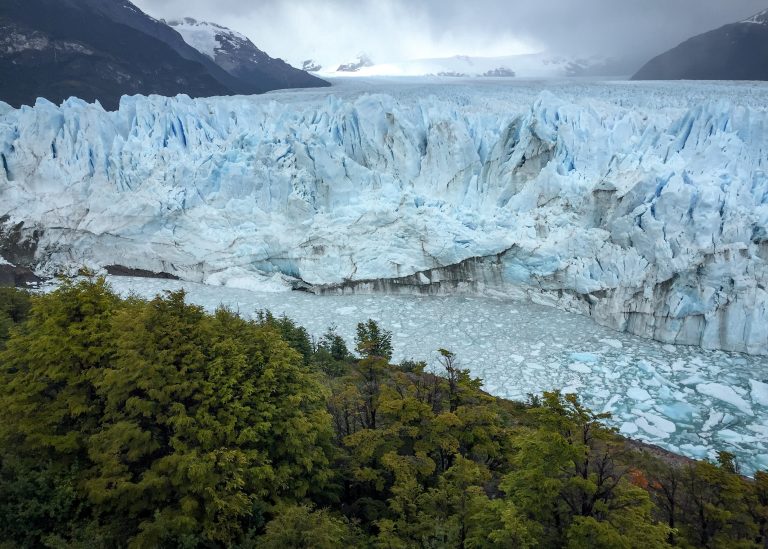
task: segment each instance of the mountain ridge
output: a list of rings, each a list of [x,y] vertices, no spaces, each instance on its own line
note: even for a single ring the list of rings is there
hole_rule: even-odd
[[[252,86],[268,88],[270,86],[283,88],[302,87],[319,87],[330,85],[307,72],[293,67],[281,59],[273,58],[259,48],[246,36],[225,26],[210,21],[199,21],[193,18],[187,17],[182,19],[166,21],[163,22],[180,34],[186,43],[210,59],[219,67],[232,76]]]
[[[761,81],[768,80],[768,8],[748,18],[695,36],[650,60],[631,78],[634,80],[754,80]]]
[[[0,99],[14,106],[33,105],[40,96],[58,104],[72,96],[89,102],[98,101],[109,110],[116,109],[122,95],[155,94],[170,96],[185,94],[194,97],[259,93],[283,87],[286,79],[274,78],[258,82],[233,75],[186,43],[180,34],[163,23],[147,15],[127,0],[5,0],[0,6]],[[326,85],[324,81],[308,76],[302,87]]]

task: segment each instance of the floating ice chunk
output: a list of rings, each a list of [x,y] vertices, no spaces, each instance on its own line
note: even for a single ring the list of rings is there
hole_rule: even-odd
[[[656,414],[649,412],[645,412],[640,415],[652,423],[655,427],[668,434],[676,432],[676,425],[672,422],[667,419],[660,416]]]
[[[732,443],[748,443],[755,442],[756,438],[754,436],[746,435],[737,432],[730,429],[723,429],[716,432],[716,437],[724,441]]]
[[[649,421],[644,417],[639,417],[635,422],[637,426],[647,433],[655,437],[663,439],[669,438],[670,434]]]
[[[592,373],[590,367],[582,363],[576,363],[569,365],[569,369],[576,372],[586,374]]]
[[[691,420],[692,416],[699,410],[694,406],[684,402],[676,402],[678,403],[665,404],[656,407],[665,416],[676,421],[686,421]]]
[[[648,391],[642,388],[638,387],[631,387],[627,392],[627,396],[632,399],[638,401],[645,401],[650,400],[651,396]]]
[[[708,457],[709,448],[705,446],[690,444],[682,444],[679,449],[687,455],[697,459],[704,459]]]
[[[677,352],[677,348],[676,347],[672,345],[667,344],[663,346],[664,351],[673,354]]]
[[[629,422],[624,422],[620,428],[620,432],[625,435],[632,435],[638,433],[638,427],[635,423]]]
[[[613,395],[610,399],[604,406],[602,410],[603,413],[606,413],[613,412],[614,407],[615,403],[621,399],[618,395]]]
[[[346,316],[354,314],[358,311],[358,308],[354,306],[349,306],[345,307],[341,307],[336,309],[335,312],[340,315]]]
[[[753,432],[760,434],[767,443],[768,441],[768,426],[761,424],[752,424],[747,426],[747,429]]]
[[[754,404],[768,407],[768,384],[755,380],[750,380],[751,392],[751,398]]]
[[[619,340],[607,338],[606,339],[602,339],[599,341],[615,349],[621,349],[623,348],[623,344]]]
[[[709,396],[726,403],[736,408],[742,412],[750,416],[754,415],[750,405],[730,387],[719,383],[705,383],[696,385],[696,390],[701,394]]]
[[[596,354],[585,352],[579,352],[573,353],[570,356],[571,359],[578,362],[594,364],[600,362],[600,357]]]

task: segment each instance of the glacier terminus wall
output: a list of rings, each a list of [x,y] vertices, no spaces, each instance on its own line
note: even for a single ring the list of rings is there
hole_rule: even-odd
[[[768,355],[768,87],[756,84],[463,82],[449,85],[355,81],[324,92],[296,91],[259,96],[209,99],[125,97],[115,113],[72,99],[59,106],[43,101],[18,111],[0,102],[0,261],[30,267],[43,276],[84,266],[99,268],[114,265],[170,274],[187,280],[240,287],[269,283],[321,292],[371,291],[480,292],[531,299],[587,314],[604,325],[661,341]]]

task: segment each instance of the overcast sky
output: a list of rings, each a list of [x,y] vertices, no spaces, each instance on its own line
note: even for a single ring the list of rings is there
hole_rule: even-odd
[[[614,56],[636,55],[643,57],[655,55],[698,33],[743,19],[768,7],[768,0],[132,0],[143,10],[158,18],[194,17],[219,23],[244,33],[259,47],[274,57],[281,57],[295,64],[312,57],[327,65],[347,61],[365,51],[377,62],[458,55],[496,56],[543,51]]]

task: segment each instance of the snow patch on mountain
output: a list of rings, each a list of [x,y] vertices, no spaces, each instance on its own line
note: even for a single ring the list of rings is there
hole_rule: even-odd
[[[525,298],[589,315],[601,324],[665,342],[768,354],[768,132],[768,89],[756,85],[550,84],[551,93],[532,83],[495,85],[485,79],[476,83],[378,86],[385,93],[369,94],[344,84],[332,95],[307,91],[255,97],[201,99],[125,97],[116,113],[73,99],[58,107],[45,101],[21,110],[0,108],[0,219],[20,236],[9,247],[22,250],[41,274],[66,267],[119,265],[175,275],[191,281],[239,285],[277,273],[305,288],[323,292],[396,291],[448,292],[470,291]]]
[[[217,51],[221,48],[222,36],[229,35],[244,41],[249,40],[245,36],[235,32],[227,28],[213,23],[198,21],[192,18],[186,18],[179,20],[163,21],[168,25],[181,34],[186,43],[213,60],[216,60]]]
[[[374,66],[373,62],[367,54],[361,52],[354,61],[341,64],[336,70],[337,73],[355,73],[366,74],[361,71],[368,69]]]
[[[309,72],[320,72],[323,66],[313,59],[307,59],[302,62],[302,70]]]
[[[354,64],[355,70],[342,70],[341,66],[335,73],[344,72],[356,76],[406,76],[410,77],[427,76],[477,77],[484,76],[514,76],[530,78],[552,78],[578,75],[587,69],[605,64],[608,60],[601,57],[587,57],[583,58],[554,55],[545,53],[494,57],[474,57],[461,55],[447,58],[420,59],[390,63]],[[353,66],[349,64],[342,67]]]
[[[762,11],[743,21],[743,23],[751,23],[755,24],[768,25],[768,9]]]

